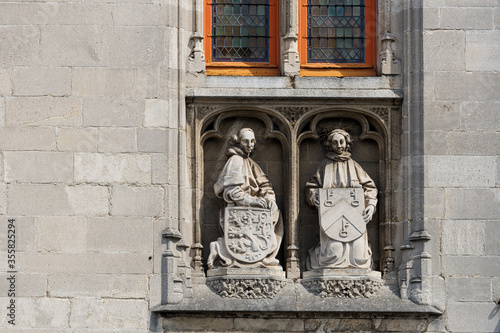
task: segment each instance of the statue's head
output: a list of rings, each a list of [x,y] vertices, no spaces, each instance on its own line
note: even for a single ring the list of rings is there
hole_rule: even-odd
[[[241,128],[237,135],[236,134],[232,136],[229,142],[229,145],[235,145],[237,146],[248,155],[254,150],[256,141],[254,131],[250,128]]]
[[[344,130],[340,129],[334,129],[328,133],[327,139],[324,144],[329,150],[337,154],[341,154],[349,151],[352,145],[352,140],[350,134]]]

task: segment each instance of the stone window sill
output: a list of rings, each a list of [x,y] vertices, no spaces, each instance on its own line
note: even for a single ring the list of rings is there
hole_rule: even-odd
[[[186,97],[249,97],[272,98],[285,98],[289,97],[302,98],[390,98],[401,99],[403,94],[397,79],[389,76],[367,77],[245,77],[236,77],[200,76],[189,79],[186,91]]]

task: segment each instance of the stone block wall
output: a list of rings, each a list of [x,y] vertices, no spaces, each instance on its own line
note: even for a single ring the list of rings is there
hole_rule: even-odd
[[[442,299],[444,315],[432,321],[401,317],[323,316],[303,318],[295,315],[268,317],[210,317],[181,315],[166,317],[161,325],[151,309],[161,303],[161,257],[164,246],[161,235],[166,227],[192,230],[192,202],[182,199],[190,192],[188,163],[184,88],[194,76],[185,75],[189,41],[194,25],[192,1],[124,0],[57,1],[13,0],[0,1],[0,309],[0,332],[124,332],[128,333],[201,331],[240,332],[270,331],[295,332],[373,331],[378,332],[422,331],[431,332],[500,332],[499,308],[494,302],[500,298],[500,138],[499,85],[500,5],[497,0],[423,0],[423,67],[424,191],[425,222],[432,226],[433,267],[444,281],[433,286],[433,293]],[[7,219],[16,220],[16,326],[9,325],[5,310],[8,306]],[[325,81],[325,89],[343,85],[339,81]],[[278,96],[285,90],[275,88],[268,93]],[[391,0],[395,12],[400,0]],[[414,61],[401,56],[403,64]],[[282,82],[269,80],[268,86]],[[408,94],[409,103],[416,96]]]
[[[48,1],[0,1],[0,219],[2,223],[0,230],[1,269],[0,278],[0,332],[150,332],[151,279],[158,270],[154,268],[154,247],[161,248],[161,232],[169,223],[168,219],[177,209],[171,198],[172,187],[177,185],[178,81],[178,12],[184,11],[182,3],[150,1]],[[9,288],[7,260],[7,219],[16,219],[16,315],[15,326],[8,323]],[[162,292],[157,286],[154,298]]]
[[[324,315],[312,316],[315,318],[301,318],[276,315],[274,316],[263,316],[259,318],[251,317],[237,317],[233,318],[219,317],[212,321],[207,321],[207,319],[200,316],[192,316],[188,318],[180,316],[166,319],[162,328],[167,332],[237,332],[241,333],[254,332],[316,332],[320,333],[335,332],[382,332],[386,333],[393,332],[424,332],[429,325],[425,320],[423,321],[419,319],[394,316],[391,318],[381,316],[377,318],[369,318],[362,315],[353,316],[349,315],[338,316],[334,318]]]
[[[439,227],[440,267],[445,286],[446,310],[441,328],[451,332],[500,332],[500,319],[498,301],[499,294],[500,254],[499,248],[500,218],[499,156],[500,152],[500,99],[498,95],[500,84],[498,53],[500,34],[499,27],[500,9],[498,1],[446,0],[424,1],[423,15],[424,85],[424,107],[425,195],[426,220]]]

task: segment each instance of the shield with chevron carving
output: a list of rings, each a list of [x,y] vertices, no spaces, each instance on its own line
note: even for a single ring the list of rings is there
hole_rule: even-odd
[[[331,239],[342,242],[350,242],[362,236],[366,231],[366,224],[362,216],[365,206],[363,188],[330,188],[328,189],[319,189],[319,198],[320,202],[319,215],[320,226],[325,234]]]

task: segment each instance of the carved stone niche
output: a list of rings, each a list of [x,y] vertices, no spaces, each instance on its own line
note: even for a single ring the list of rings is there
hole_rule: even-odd
[[[200,106],[193,110],[194,119],[200,138],[200,150],[195,154],[203,156],[203,170],[196,175],[199,186],[204,189],[198,194],[199,213],[198,218],[201,237],[198,241],[204,246],[200,256],[204,260],[197,265],[206,267],[205,261],[209,254],[210,242],[220,237],[219,216],[223,203],[213,192],[213,186],[226,161],[225,153],[227,137],[244,126],[254,128],[256,134],[257,146],[253,158],[264,170],[275,187],[277,202],[282,212],[286,237],[283,246],[286,251],[281,250],[278,256],[283,267],[286,267],[288,279],[295,280],[303,275],[304,281],[314,279],[311,272],[306,272],[305,265],[306,252],[318,242],[319,227],[317,213],[306,204],[303,195],[305,184],[325,154],[318,140],[320,131],[333,126],[347,128],[356,142],[352,158],[359,161],[381,189],[380,205],[367,231],[373,253],[373,270],[378,271],[384,270],[387,277],[394,276],[390,224],[386,224],[381,232],[380,226],[381,216],[385,215],[387,185],[385,177],[387,173],[387,129],[390,119],[390,108],[384,107],[369,108],[363,107],[361,111],[354,112],[336,107],[326,109],[320,106],[300,105],[293,107],[285,107],[278,104],[269,106],[265,109],[251,107],[245,110],[240,107],[228,107],[219,109],[213,106]],[[372,290],[381,284],[380,274],[373,273],[364,279],[356,276],[357,284],[364,283]],[[208,272],[208,279],[213,282],[213,273]],[[319,274],[319,279],[325,279],[325,274]],[[372,293],[361,293],[365,298]],[[222,283],[210,283],[221,287]],[[344,275],[341,280],[346,280],[348,276]],[[355,295],[360,296],[355,292],[350,295]],[[299,163],[290,163],[295,160]]]
[[[191,182],[193,190],[193,230],[188,239],[182,239],[190,248],[186,248],[174,242],[182,235],[174,234],[169,248],[176,249],[165,266],[168,284],[173,284],[172,296],[156,311],[247,312],[328,313],[341,311],[345,312],[386,313],[394,312],[435,314],[440,312],[430,306],[418,305],[408,300],[408,296],[417,291],[417,279],[422,278],[416,264],[419,258],[409,256],[407,250],[412,249],[412,241],[402,220],[404,215],[404,202],[401,197],[404,191],[402,150],[401,145],[402,122],[400,105],[392,99],[327,99],[295,100],[247,98],[229,99],[202,97],[188,100],[187,118],[188,146],[187,156],[191,158]],[[347,128],[353,138],[352,157],[370,175],[379,191],[377,209],[370,223],[366,226],[373,259],[372,272],[351,270],[339,271],[308,271],[305,262],[307,252],[319,242],[318,212],[306,203],[304,191],[305,185],[326,154],[320,142],[320,134],[323,129],[333,127]],[[280,268],[274,275],[268,270],[250,272],[244,268],[232,267],[209,269],[207,263],[210,253],[210,244],[223,235],[220,229],[220,214],[226,204],[214,194],[214,186],[228,159],[225,154],[229,137],[243,127],[253,128],[257,142],[252,158],[266,174],[273,186],[283,223],[283,239],[277,257]]]
[[[249,298],[273,298],[286,283],[283,268],[283,253],[279,252],[283,232],[282,217],[277,207],[283,207],[284,188],[283,169],[284,151],[279,139],[283,139],[281,133],[273,130],[272,118],[264,115],[257,117],[246,117],[244,113],[236,112],[217,117],[213,124],[213,130],[206,131],[201,143],[204,149],[204,180],[203,193],[200,204],[203,221],[201,225],[201,234],[207,236],[202,239],[204,261],[203,266],[207,267],[207,285],[222,297]],[[233,185],[241,179],[248,179],[254,188],[259,181],[264,181],[264,187],[260,186],[261,197],[256,197],[244,192],[239,185]],[[234,143],[234,139],[242,139],[242,135],[255,138],[255,145],[247,153],[241,143]],[[251,203],[258,204],[258,200],[267,201],[265,207],[247,206]],[[242,161],[248,173],[242,174],[234,174],[242,171],[238,166]],[[231,193],[237,190],[239,198],[236,202],[231,197]],[[275,210],[270,210],[272,203]],[[225,200],[227,207],[223,205]]]
[[[307,259],[302,262],[302,282],[307,289],[323,297],[355,298],[372,296],[382,284],[380,268],[380,243],[386,240],[380,240],[379,222],[380,218],[376,213],[378,185],[380,181],[380,159],[379,150],[383,148],[383,137],[379,133],[369,130],[369,124],[365,117],[332,117],[325,114],[314,118],[311,123],[311,131],[303,133],[301,148],[301,168],[308,171],[301,174],[300,182],[304,199],[300,200],[301,208],[299,216],[301,229],[300,235],[304,236],[301,241],[302,257]],[[368,210],[376,212],[364,221],[365,202]],[[317,141],[318,135],[323,144],[319,145]],[[334,142],[339,146],[335,147]]]

